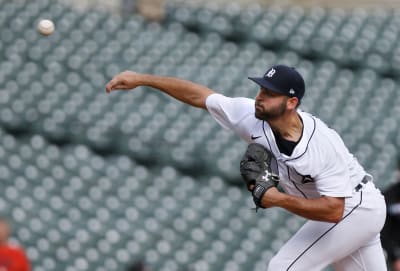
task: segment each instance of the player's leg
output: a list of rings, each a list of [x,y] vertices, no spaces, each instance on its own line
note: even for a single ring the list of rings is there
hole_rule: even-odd
[[[359,233],[351,238],[346,234],[350,231],[347,223],[341,223],[337,224],[313,221],[308,221],[279,251],[271,260],[268,266],[268,271],[320,271],[337,260],[343,258],[359,248],[362,238]]]
[[[362,201],[362,192],[351,199],[359,201],[360,205],[356,204],[352,207],[346,210],[346,214],[342,221],[337,224],[313,221],[308,221],[280,250],[271,260],[268,267],[268,271],[286,270],[295,271],[319,271],[332,263],[344,258],[369,242],[369,240],[379,233],[384,223],[386,213],[385,204],[383,198],[379,198],[372,204],[367,200]]]
[[[360,271],[379,270],[386,271],[387,269],[386,263],[381,244],[379,235],[378,235],[366,245],[356,251],[349,256],[339,261],[334,264],[335,271]]]
[[[333,242],[328,234],[331,229],[334,225],[333,223],[328,223],[309,221],[286,243],[270,261],[268,267],[268,271],[282,271],[287,270],[306,271],[312,271],[321,270],[331,263],[331,259],[316,255],[316,252],[321,249],[322,246],[329,246],[329,242]]]

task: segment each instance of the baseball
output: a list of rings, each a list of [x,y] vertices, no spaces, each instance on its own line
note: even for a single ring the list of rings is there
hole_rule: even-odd
[[[40,34],[47,36],[53,33],[55,29],[55,25],[54,24],[51,20],[43,19],[44,20],[40,20],[40,22],[38,24],[38,30]]]

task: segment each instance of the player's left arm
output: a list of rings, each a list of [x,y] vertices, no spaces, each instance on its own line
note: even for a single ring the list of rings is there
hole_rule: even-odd
[[[275,188],[271,188],[266,191],[262,199],[261,203],[262,207],[268,208],[271,207],[280,207],[305,218],[312,220],[322,221],[336,223],[342,219],[344,211],[344,203],[345,201],[343,197],[337,197],[323,196],[319,198],[312,199],[308,199],[286,194],[279,191]]]

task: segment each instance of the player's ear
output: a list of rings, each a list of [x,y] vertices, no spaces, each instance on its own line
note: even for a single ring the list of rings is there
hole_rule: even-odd
[[[299,104],[299,99],[296,97],[290,97],[287,101],[287,107],[289,110],[293,110],[296,109]]]

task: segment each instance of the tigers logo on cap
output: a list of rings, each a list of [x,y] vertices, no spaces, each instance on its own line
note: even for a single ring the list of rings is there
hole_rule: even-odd
[[[264,75],[267,77],[271,77],[275,74],[276,70],[273,68],[272,68]]]
[[[299,72],[295,68],[284,65],[275,65],[269,68],[268,68],[263,77],[249,77],[249,79],[253,81],[262,87],[271,91],[284,95],[291,97],[296,97],[301,100],[305,92],[305,83],[303,78]]]

